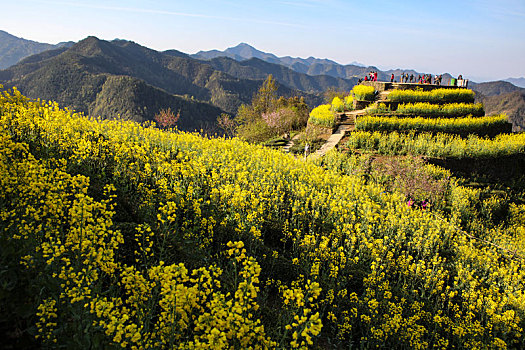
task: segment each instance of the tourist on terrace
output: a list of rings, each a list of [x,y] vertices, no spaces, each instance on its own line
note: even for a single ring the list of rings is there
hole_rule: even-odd
[[[412,73],[410,76],[409,82],[410,80],[410,83],[412,83],[414,79],[414,75]]]
[[[394,75],[392,72],[391,77],[391,82],[395,81],[394,80]]]
[[[458,77],[457,82],[458,87],[463,87],[464,85],[464,81],[462,76],[461,73]]]

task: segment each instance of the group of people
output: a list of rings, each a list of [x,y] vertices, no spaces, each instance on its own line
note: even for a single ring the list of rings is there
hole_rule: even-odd
[[[412,74],[409,75],[408,73],[402,73],[399,79],[400,84],[401,83],[411,83],[426,84],[430,84],[441,85],[443,76],[441,75],[437,75],[433,78],[431,74],[427,74],[419,75],[416,77]],[[393,73],[391,75],[391,82],[397,82]]]
[[[365,74],[364,81],[377,81],[378,79],[378,75],[377,71],[370,71],[368,75],[366,75]],[[359,79],[359,83],[360,83],[364,80]]]
[[[399,77],[399,82],[395,76],[393,72],[390,78],[390,82],[408,83],[429,84],[442,85],[443,75],[435,75],[433,78],[431,74],[426,74],[418,75],[417,78],[414,74],[402,73]],[[460,74],[457,79],[451,79],[451,85],[461,87],[468,87],[468,80],[464,79]],[[378,81],[378,75],[377,71],[370,71],[363,79],[359,79],[358,82],[359,84],[364,81]]]

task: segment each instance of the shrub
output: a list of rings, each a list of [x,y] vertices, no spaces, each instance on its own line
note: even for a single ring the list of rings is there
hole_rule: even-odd
[[[354,99],[353,96],[349,95],[344,97],[344,108],[347,110],[352,110],[354,109],[353,102]]]
[[[352,92],[353,96],[358,100],[365,101],[372,101],[375,99],[376,91],[375,93],[375,88],[371,86],[359,85],[357,85],[353,87]]]
[[[417,102],[446,103],[473,103],[474,101],[475,94],[472,90],[464,89],[446,89],[442,88],[440,89],[434,89],[430,91],[423,91],[422,89],[416,90],[401,90],[397,89],[392,91],[388,94],[388,100],[395,102],[407,103],[408,102],[412,103]]]
[[[344,112],[345,106],[345,104],[342,99],[336,96],[332,101],[331,105],[331,109],[335,112]]]
[[[441,105],[424,102],[418,102],[414,103],[399,104],[395,114],[406,115],[415,115],[429,117],[456,117],[469,115],[476,116],[482,116],[485,114],[482,103],[472,104],[474,103],[454,103]]]
[[[502,132],[510,132],[509,124],[505,115],[495,115],[497,116],[484,117],[474,118],[476,117],[453,118],[434,118],[412,117],[403,118],[395,117],[367,116],[362,116],[356,119],[356,129],[364,131],[411,131],[439,133],[453,133],[465,135],[469,134],[486,135],[495,135]]]
[[[329,128],[332,128],[335,124],[336,121],[334,112],[332,110],[331,105],[325,104],[327,105],[321,105],[315,108],[311,111],[310,116],[308,122],[313,124]]]
[[[361,131],[356,131],[349,135],[348,143],[349,147],[374,151],[388,155],[402,155],[409,154],[436,157],[469,158],[487,158],[505,156],[517,154],[525,152],[525,134],[501,134],[492,139],[484,138],[473,135],[469,135],[466,139],[455,135],[439,133],[435,135],[430,133],[420,133],[416,135],[413,131],[406,134],[395,132],[388,133]]]

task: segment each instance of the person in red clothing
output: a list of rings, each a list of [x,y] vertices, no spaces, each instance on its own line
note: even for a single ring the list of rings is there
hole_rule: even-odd
[[[374,81],[377,81],[378,75],[377,71],[375,72],[374,73]]]
[[[395,81],[394,80],[394,75],[392,72],[391,77],[391,82]]]

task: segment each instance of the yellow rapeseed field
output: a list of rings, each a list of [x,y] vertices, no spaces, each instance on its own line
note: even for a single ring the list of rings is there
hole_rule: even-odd
[[[215,139],[119,120],[97,120],[60,108],[53,102],[30,102],[16,91],[0,96],[0,148],[1,262],[17,275],[14,288],[2,287],[2,304],[12,312],[5,315],[15,321],[21,318],[14,308],[23,304],[32,314],[24,319],[36,326],[37,339],[44,347],[157,349],[376,348],[434,348],[499,349],[524,347],[525,273],[521,259],[458,232],[456,216],[444,217],[438,212],[410,209],[402,195],[385,193],[384,189],[357,176],[346,176],[285,154],[236,140]],[[506,234],[506,244],[516,244],[521,255],[525,217],[517,206],[513,225]],[[471,193],[456,191],[455,202],[468,208]]]

